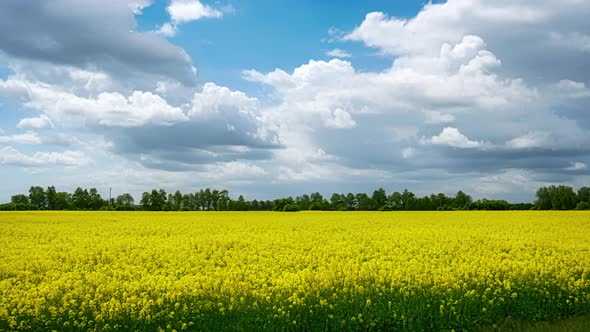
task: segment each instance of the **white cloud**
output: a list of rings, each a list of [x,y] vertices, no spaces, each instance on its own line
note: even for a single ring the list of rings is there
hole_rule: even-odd
[[[33,5],[25,6],[27,17],[40,17],[57,23],[46,33],[59,46],[70,45],[69,40],[77,41],[67,54],[51,54],[35,48],[39,31],[24,29],[13,11],[0,10],[0,15],[12,28],[0,33],[0,41],[11,39],[10,31],[24,31],[22,46],[0,42],[16,74],[0,82],[0,97],[20,102],[20,106],[39,112],[39,116],[20,120],[19,129],[55,129],[0,136],[6,144],[80,144],[63,138],[81,134],[86,142],[103,140],[105,144],[90,144],[88,150],[116,163],[137,189],[163,184],[184,188],[208,181],[222,185],[253,179],[262,184],[309,183],[315,187],[320,180],[335,184],[371,186],[384,179],[396,186],[440,188],[454,192],[464,186],[485,194],[522,192],[548,178],[562,181],[584,172],[569,172],[563,167],[573,160],[586,161],[589,135],[586,111],[589,81],[586,43],[590,8],[585,0],[566,0],[558,6],[551,0],[515,1],[450,0],[442,4],[428,4],[413,18],[404,19],[371,12],[350,34],[331,28],[327,42],[348,40],[363,42],[391,60],[390,67],[376,71],[360,70],[347,60],[348,52],[336,48],[327,54],[339,58],[328,61],[311,60],[293,69],[278,68],[272,72],[244,71],[243,78],[271,87],[258,90],[269,95],[257,98],[209,82],[195,87],[189,84],[195,77],[189,55],[153,32],[139,32],[127,5],[137,14],[152,1],[108,2],[89,0],[82,5],[71,2],[73,20],[81,6],[89,7],[106,18],[110,7],[116,17],[113,30],[103,30],[103,19],[59,25],[62,19]],[[173,36],[181,24],[205,18],[220,18],[232,9],[214,1],[169,1],[170,21],[160,26],[160,35]],[[20,160],[22,164],[31,164],[35,155],[6,149],[8,161]],[[96,171],[71,180],[71,184],[91,176],[110,179]],[[112,44],[104,33],[122,35],[121,42]],[[456,182],[467,173],[475,182]]]
[[[219,86],[213,83],[205,83],[201,91],[194,94],[191,111],[189,112],[189,116],[206,116],[217,113],[226,112],[229,110],[235,111],[238,113],[251,114],[259,109],[259,101],[255,98],[251,98],[242,92],[240,91],[233,91],[226,87]]]
[[[80,145],[81,141],[75,136],[69,135],[62,133],[51,133],[41,136],[33,131],[29,131],[23,134],[7,135],[0,135],[0,144],[15,144],[38,145],[50,145],[65,146]]]
[[[352,118],[350,114],[344,110],[337,108],[330,117],[325,120],[326,127],[331,128],[338,128],[342,129],[353,128],[356,126],[356,122]]]
[[[388,53],[397,54],[426,54],[436,52],[443,43],[456,43],[465,35],[471,34],[490,33],[489,26],[528,26],[532,24],[541,24],[560,14],[556,9],[553,3],[545,2],[539,4],[525,1],[499,2],[464,0],[451,0],[441,4],[427,4],[415,17],[410,19],[390,17],[381,12],[374,12],[367,14],[365,20],[352,32],[344,37],[345,40],[363,41],[366,45],[379,48]],[[564,8],[563,12],[568,12],[572,8]],[[582,9],[584,4],[577,4]]]
[[[548,132],[530,132],[524,135],[514,138],[507,142],[506,145],[510,148],[516,149],[539,148],[546,147],[553,143],[550,136]]]
[[[452,147],[463,148],[474,148],[482,146],[482,142],[473,141],[469,139],[464,135],[456,128],[450,127],[445,127],[439,135],[434,136],[424,142],[437,145],[447,145]]]
[[[332,50],[326,52],[326,55],[333,57],[340,58],[351,58],[352,56],[352,54],[348,52],[338,48],[336,48]]]
[[[455,117],[451,114],[444,114],[438,111],[427,111],[426,113],[425,111],[426,119],[426,123],[433,124],[441,124],[450,123],[454,121],[455,121]]]
[[[0,143],[7,144],[7,143],[26,144],[41,144],[42,142],[41,138],[35,133],[33,132],[26,132],[28,133],[6,136],[0,136]]]
[[[415,149],[411,147],[407,147],[402,150],[402,156],[404,159],[408,159],[413,157],[415,153]]]
[[[203,3],[199,0],[171,0],[170,3],[166,9],[170,16],[171,22],[164,23],[155,33],[167,37],[174,37],[179,30],[179,25],[206,18],[219,18],[223,17],[224,13],[233,13],[235,10],[231,4],[225,6],[220,9],[215,9]]]
[[[157,33],[167,37],[173,37],[175,36],[177,32],[177,26],[167,22],[166,22],[156,31]]]
[[[558,47],[565,47],[578,50],[585,52],[590,52],[590,35],[585,34],[577,32],[560,33],[558,32],[551,32],[549,35],[550,40]]]
[[[590,97],[590,91],[583,82],[577,82],[570,80],[561,80],[554,86],[559,96],[576,99],[579,98],[585,98]]]
[[[78,151],[50,152],[36,152],[31,155],[23,154],[11,146],[0,148],[0,164],[7,165],[29,167],[65,166],[79,167],[87,164],[91,162],[82,152]]]
[[[210,166],[208,173],[213,175],[215,177],[226,180],[231,179],[248,179],[257,178],[266,175],[266,171],[262,168],[254,164],[248,162],[234,161],[233,162],[221,163],[215,164]]]
[[[128,5],[129,7],[135,15],[141,15],[143,9],[148,7],[152,5],[152,0],[128,0]]]
[[[54,126],[52,121],[44,114],[43,114],[38,117],[28,118],[21,119],[17,125],[17,128],[24,129],[36,129],[53,128]]]
[[[205,18],[220,18],[223,16],[223,12],[201,3],[199,0],[171,0],[170,5],[166,8],[173,22],[176,24],[184,23]]]
[[[588,168],[586,164],[581,162],[572,162],[570,166],[563,169],[570,171],[586,170]]]
[[[139,31],[135,15],[148,5],[152,1],[138,0],[125,1],[115,0],[57,0],[52,2],[50,6],[42,6],[31,1],[22,2],[17,6],[7,2],[0,2],[0,17],[3,27],[0,32],[0,50],[11,60],[17,60],[38,68],[49,69],[53,66],[69,65],[80,70],[102,71],[121,81],[149,82],[154,79],[159,80],[166,78],[179,80],[188,86],[195,86],[196,80],[191,70],[192,62],[186,51],[154,33],[149,31]],[[14,30],[19,32],[18,42],[12,42]]]
[[[478,183],[474,187],[474,192],[481,196],[488,198],[495,197],[506,199],[506,195],[512,193],[521,191],[527,192],[528,196],[532,198],[534,191],[539,187],[546,184],[539,180],[535,174],[529,170],[517,169],[506,169],[493,174],[481,176],[474,182]]]
[[[514,77],[531,78],[547,82],[566,78],[578,80],[585,76],[580,70],[588,72],[588,66],[584,59],[588,51],[588,32],[590,28],[587,18],[590,14],[590,7],[586,1],[571,0],[557,7],[554,1],[545,0],[535,1],[522,0],[504,1],[464,0],[450,0],[440,4],[429,3],[414,17],[409,19],[392,17],[380,12],[368,13],[363,22],[343,39],[359,41],[368,46],[376,48],[382,53],[396,55],[435,55],[443,44],[457,44],[464,36],[471,35],[477,36],[494,46],[493,53],[500,58]],[[512,31],[508,35],[501,31]],[[519,51],[513,52],[516,47]]]
[[[10,78],[4,81],[0,80],[0,96],[4,93],[19,96],[24,100],[23,105],[28,108],[44,112],[50,117],[75,126],[81,126],[92,123],[107,126],[131,127],[144,125],[148,123],[160,124],[164,125],[189,120],[181,108],[170,106],[163,98],[150,92],[134,91],[128,97],[116,92],[103,92],[94,97],[81,97],[66,91],[61,90],[55,86]]]

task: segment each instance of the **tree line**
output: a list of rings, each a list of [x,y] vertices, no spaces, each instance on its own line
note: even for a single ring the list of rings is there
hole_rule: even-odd
[[[584,210],[590,209],[590,187],[582,187],[576,191],[570,186],[552,186],[540,187],[536,193],[536,201],[532,203],[510,203],[505,200],[491,200],[487,199],[473,200],[471,196],[459,190],[453,197],[440,193],[419,197],[407,189],[402,192],[394,192],[388,195],[383,188],[379,188],[370,195],[363,193],[333,193],[329,199],[324,198],[319,192],[294,197],[289,197],[270,200],[247,200],[241,195],[236,199],[231,199],[228,190],[204,189],[191,193],[182,193],[178,191],[169,194],[163,189],[154,189],[150,192],[144,192],[138,204],[130,193],[125,193],[109,199],[102,198],[96,188],[86,189],[78,187],[73,193],[58,192],[54,186],[46,187],[32,186],[27,194],[13,195],[9,203],[0,204],[0,210],[90,210],[143,211],[289,211],[312,210],[345,211],[440,211],[463,210],[569,210],[573,209]]]

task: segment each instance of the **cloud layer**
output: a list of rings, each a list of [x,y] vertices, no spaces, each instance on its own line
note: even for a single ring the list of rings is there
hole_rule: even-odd
[[[568,0],[558,5],[550,1],[483,1],[451,0],[441,4],[428,4],[413,18],[405,19],[378,12],[368,13],[363,21],[342,36],[327,32],[338,47],[325,53],[333,59],[326,61],[311,59],[296,67],[262,71],[255,68],[242,71],[242,77],[264,91],[257,97],[211,82],[198,82],[189,54],[163,37],[175,35],[179,25],[206,18],[223,18],[224,10],[197,0],[171,0],[166,9],[171,21],[162,23],[158,32],[137,32],[135,17],[152,4],[148,1],[8,1],[0,4],[0,50],[10,71],[0,82],[0,100],[25,113],[10,127],[0,132],[1,165],[25,169],[46,169],[63,183],[105,185],[108,178],[131,190],[142,191],[154,186],[187,189],[202,185],[214,185],[265,198],[311,191],[361,191],[384,185],[388,190],[403,190],[404,186],[419,193],[468,191],[476,196],[501,197],[516,200],[532,200],[535,187],[548,183],[585,184],[589,179],[590,152],[586,144],[590,139],[590,70],[588,40],[590,5],[585,0]],[[368,54],[376,51],[391,62],[384,70],[359,70],[354,57],[343,49],[357,42],[365,46]]]

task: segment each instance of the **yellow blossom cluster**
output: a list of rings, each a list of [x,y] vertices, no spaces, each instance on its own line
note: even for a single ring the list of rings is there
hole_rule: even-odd
[[[137,212],[0,212],[0,330],[324,330],[433,330],[470,329],[509,317],[537,321],[590,313],[590,212],[524,212],[303,212],[290,214],[265,212],[233,213],[215,212],[159,213]]]

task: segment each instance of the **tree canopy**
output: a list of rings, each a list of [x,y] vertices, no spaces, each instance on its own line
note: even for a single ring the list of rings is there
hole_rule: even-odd
[[[207,188],[184,194],[177,190],[172,194],[163,189],[154,189],[143,193],[138,203],[130,193],[123,193],[110,200],[102,198],[96,188],[76,188],[73,193],[59,192],[53,185],[46,188],[38,186],[30,187],[28,194],[15,194],[9,203],[0,204],[0,210],[106,210],[129,211],[137,210],[152,211],[290,211],[313,210],[350,211],[435,211],[464,210],[551,210],[590,209],[590,187],[581,187],[576,191],[570,186],[552,185],[539,188],[536,193],[536,202],[532,203],[510,203],[505,200],[493,200],[485,199],[473,200],[471,196],[460,190],[454,196],[442,193],[426,195],[421,197],[406,189],[388,194],[383,188],[377,188],[370,196],[366,193],[334,193],[327,199],[319,192],[293,197],[285,197],[272,200],[247,200],[240,194],[237,199],[232,199],[228,191]]]

